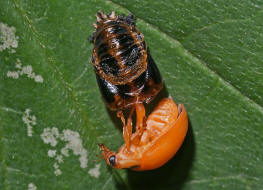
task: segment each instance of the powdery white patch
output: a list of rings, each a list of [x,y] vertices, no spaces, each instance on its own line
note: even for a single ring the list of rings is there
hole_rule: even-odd
[[[18,47],[18,41],[19,37],[17,36],[15,36],[16,28],[12,26],[10,27],[6,24],[0,22],[0,52],[4,51],[4,50],[8,49],[10,53],[14,53],[16,52],[15,49],[16,48]]]
[[[70,150],[66,147],[63,147],[61,150],[62,155],[66,156],[67,158],[69,155],[69,151],[67,150]]]
[[[43,79],[41,75],[36,75],[34,78],[35,82],[42,83],[43,83]]]
[[[100,164],[96,164],[95,167],[89,170],[88,173],[92,176],[96,178],[98,178],[100,174],[99,168],[100,170]]]
[[[27,135],[30,137],[32,137],[33,132],[33,128],[32,126],[36,125],[36,119],[35,115],[30,115],[31,110],[30,109],[26,109],[22,117],[23,122],[26,124],[27,128]]]
[[[56,155],[56,150],[48,150],[48,156],[51,157],[55,157]]]
[[[7,77],[15,79],[18,79],[19,77],[19,73],[15,71],[8,71],[7,73]]]
[[[59,137],[59,133],[58,129],[53,127],[54,128],[45,128],[42,134],[41,133],[41,137],[44,142],[44,143],[49,144],[53,147],[57,145],[57,138]]]
[[[44,80],[42,76],[40,75],[36,75],[33,71],[33,69],[31,65],[23,66],[22,67],[22,63],[20,59],[17,59],[16,62],[16,66],[14,66],[18,69],[15,71],[8,71],[7,73],[7,77],[15,79],[17,79],[20,77],[18,76],[26,75],[27,77],[35,80],[35,82],[39,83],[43,83]]]
[[[64,162],[63,161],[63,157],[68,157],[69,155],[69,150],[71,150],[72,151],[74,155],[79,156],[80,166],[82,168],[86,168],[87,166],[88,161],[87,157],[87,153],[86,149],[83,148],[81,139],[79,133],[68,129],[64,130],[60,134],[57,128],[53,127],[54,128],[45,128],[42,134],[41,133],[41,137],[44,142],[44,143],[49,144],[54,148],[57,144],[59,140],[67,143],[65,145],[64,147],[60,149],[60,154],[56,153],[59,151],[55,150],[49,150],[48,152],[48,156],[54,158],[55,158],[55,162],[53,166],[55,171],[53,173],[57,176],[62,174],[62,172],[59,168],[59,164]]]
[[[79,133],[72,131],[68,129],[67,130],[63,130],[63,135],[61,136],[61,140],[68,142],[65,147],[68,149],[71,149],[73,151],[74,155],[80,156],[79,159],[81,168],[86,168],[87,166],[87,161],[88,163],[87,157],[87,153],[86,149],[83,148],[82,144],[82,140],[80,138]]]
[[[57,155],[56,158],[57,162],[59,163],[63,163],[63,156],[61,155]]]
[[[56,163],[55,162],[53,166],[55,170],[54,173],[57,177],[58,176],[62,174],[61,170],[59,169],[59,165]]]
[[[37,188],[35,184],[31,183],[29,184],[28,185],[28,190],[37,190]]]

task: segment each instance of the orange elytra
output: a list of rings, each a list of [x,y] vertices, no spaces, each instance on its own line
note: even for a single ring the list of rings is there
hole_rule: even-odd
[[[163,165],[173,157],[181,146],[188,130],[188,120],[186,111],[182,103],[177,106],[171,98],[166,98],[161,100],[153,112],[149,115],[146,121],[144,105],[141,103],[136,104],[134,109],[132,109],[126,124],[122,112],[117,115],[122,118],[123,126],[123,136],[125,144],[120,147],[117,153],[113,152],[103,144],[99,144],[103,157],[107,164],[115,168],[130,168],[138,171],[155,169]],[[135,108],[136,112],[136,131],[132,134],[132,120],[131,118]]]

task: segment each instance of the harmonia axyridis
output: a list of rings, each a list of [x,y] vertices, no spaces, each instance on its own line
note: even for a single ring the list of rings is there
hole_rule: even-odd
[[[111,152],[104,144],[99,144],[103,157],[108,164],[115,168],[132,168],[135,170],[148,170],[158,168],[169,160],[177,151],[181,145],[187,132],[188,126],[187,115],[183,105],[176,106],[172,99],[168,98],[162,100],[147,120],[145,114],[144,102],[149,103],[158,93],[163,88],[163,83],[158,69],[152,58],[142,35],[135,26],[135,20],[133,15],[125,16],[115,16],[114,12],[108,15],[98,11],[96,16],[98,21],[94,24],[95,30],[90,40],[94,44],[92,58],[92,63],[94,67],[99,88],[105,103],[111,110],[117,110],[117,116],[121,118],[123,125],[123,136],[125,143],[117,153]],[[126,122],[121,109],[132,108]],[[133,133],[132,117],[135,110],[136,114],[136,131]]]
[[[89,40],[94,44],[92,58],[92,62],[96,75],[98,85],[105,103],[111,110],[121,110],[125,108],[131,107],[135,104],[145,102],[149,103],[152,98],[162,89],[163,85],[160,73],[150,54],[146,44],[144,40],[144,36],[139,32],[135,25],[135,19],[133,15],[125,16],[115,16],[114,12],[108,15],[101,12],[96,13],[97,21],[94,25],[95,31]]]
[[[101,150],[103,154],[103,157],[107,164],[115,168],[130,168],[137,171],[144,170],[150,170],[158,168],[164,164],[173,157],[180,147],[183,142],[187,132],[188,128],[188,122],[186,110],[182,104],[179,104],[177,108],[177,106],[171,98],[164,98],[155,109],[149,116],[147,120],[140,121],[140,117],[144,117],[144,107],[141,105],[136,106],[137,120],[136,126],[141,125],[143,130],[136,129],[136,132],[131,135],[127,141],[129,141],[129,147],[126,143],[122,146],[120,148],[117,153],[112,152],[104,144],[99,144]],[[128,122],[126,128],[132,124]],[[127,120],[131,120],[130,116]]]

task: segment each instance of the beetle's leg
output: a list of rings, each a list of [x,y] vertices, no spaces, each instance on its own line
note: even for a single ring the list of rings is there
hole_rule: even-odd
[[[146,127],[146,123],[145,110],[144,105],[141,103],[136,103],[135,108],[136,106],[136,131],[138,135],[139,138],[139,140],[142,135]]]
[[[127,146],[129,146],[130,142],[129,141],[129,136],[128,131],[126,125],[125,119],[122,111],[118,111],[117,114],[117,118],[118,116],[121,120],[123,125],[123,138],[126,145]]]
[[[120,117],[123,124],[123,138],[127,148],[129,151],[131,138],[132,132],[132,115],[134,111],[134,108],[132,108],[132,109],[127,120],[127,124],[125,123],[125,119],[122,111],[118,111],[117,113],[117,117]]]
[[[127,126],[126,126],[129,138],[129,145],[127,145],[127,146],[128,151],[130,149],[130,145],[132,133],[132,116],[134,112],[135,108],[134,105],[131,109],[131,110],[127,119]]]
[[[136,128],[135,135],[132,140],[132,144],[137,145],[141,144],[141,138],[143,134],[146,127],[146,122],[145,109],[142,103],[137,103],[135,104],[136,114]]]

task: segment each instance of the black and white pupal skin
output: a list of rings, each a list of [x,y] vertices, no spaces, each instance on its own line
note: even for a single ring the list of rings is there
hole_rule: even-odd
[[[94,67],[99,88],[105,103],[111,110],[120,110],[129,107],[138,102],[150,102],[158,93],[162,89],[163,85],[160,73],[150,54],[146,44],[144,40],[144,36],[139,32],[135,25],[135,19],[133,15],[125,16],[124,15],[116,16],[114,12],[108,15],[101,12],[96,13],[97,21],[94,25],[95,31],[89,41],[94,44],[92,58],[92,63]]]

